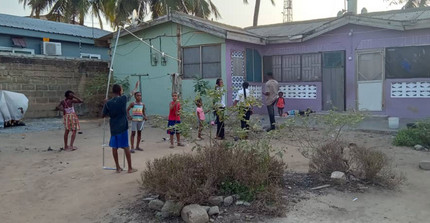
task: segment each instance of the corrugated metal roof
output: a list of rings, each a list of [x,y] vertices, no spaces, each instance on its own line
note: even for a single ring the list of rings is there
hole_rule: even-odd
[[[248,32],[254,33],[261,36],[272,37],[277,37],[292,36],[305,33],[310,30],[317,28],[324,24],[333,20],[337,18],[328,18],[324,19],[305,21],[286,23],[284,23],[269,25],[254,27],[245,28]]]
[[[22,29],[49,33],[72,36],[90,38],[98,38],[110,33],[110,32],[95,28],[72,24],[63,23],[50,21],[31,18],[25,17],[16,16],[4,14],[0,14],[0,26],[16,28]]]
[[[255,27],[249,27],[244,29],[252,33],[270,38],[273,37],[282,37],[293,36],[307,33],[327,23],[334,21],[340,18],[335,17],[331,18],[296,22],[275,24]],[[382,12],[378,12],[362,14],[354,15],[357,17],[361,17],[395,21],[401,22],[421,20],[430,19],[430,8],[415,8],[417,9],[398,10]]]

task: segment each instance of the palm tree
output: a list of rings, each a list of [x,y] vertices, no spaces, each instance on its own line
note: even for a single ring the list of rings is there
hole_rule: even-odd
[[[56,0],[18,0],[18,2],[23,4],[24,8],[27,6],[31,7],[31,10],[30,17],[39,18],[40,18],[40,13],[44,10],[48,9],[55,1]]]
[[[212,15],[216,18],[220,17],[220,13],[211,0],[18,0],[25,6],[30,6],[32,10],[31,15],[39,19],[41,10],[49,10],[47,18],[51,20],[75,24],[76,23],[83,25],[85,16],[91,14],[96,17],[99,21],[101,28],[103,28],[101,19],[104,17],[114,28],[124,22],[128,22],[133,10],[137,10],[140,22],[148,13],[148,8],[152,13],[152,17],[155,18],[166,14],[169,9],[178,11],[204,18],[208,18]]]
[[[220,18],[220,14],[214,3],[210,0],[149,0],[149,6],[152,13],[152,18],[156,18],[166,14],[169,9],[181,12],[203,18],[209,18],[212,14],[216,18]]]
[[[257,26],[258,25],[258,21],[260,6],[261,0],[256,0],[254,12],[253,22],[253,26]],[[244,0],[242,1],[246,4],[248,4],[248,0]],[[270,0],[273,6],[274,4],[275,6],[275,4],[274,0]]]
[[[391,4],[396,4],[394,5],[403,4],[405,5],[401,8],[403,9],[414,8],[422,7],[426,7],[430,5],[430,0],[385,0],[383,1],[387,1]]]

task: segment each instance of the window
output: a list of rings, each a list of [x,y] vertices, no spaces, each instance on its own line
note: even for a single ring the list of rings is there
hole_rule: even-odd
[[[29,54],[34,55],[34,51],[33,49],[21,48],[5,47],[0,47],[0,53],[5,53],[22,54]]]
[[[272,71],[273,75],[275,79],[281,82],[316,81],[320,81],[322,76],[322,68],[321,53],[315,53],[313,54],[292,55],[288,55],[272,56],[264,57],[264,71],[267,72]]]
[[[85,53],[81,53],[80,56],[80,58],[96,59],[101,59],[101,55],[99,54],[93,54]]]
[[[205,46],[191,47],[183,48],[183,70],[184,78],[217,78],[221,76],[221,49],[220,45],[208,45],[210,46]]]
[[[254,49],[246,49],[246,81],[253,82],[262,82],[262,59],[258,51]]]
[[[410,47],[404,47],[386,48],[386,59],[385,61],[386,75],[387,78],[430,78],[430,46],[412,46]]]
[[[26,43],[24,39],[25,38],[20,38],[16,37],[18,38],[12,38],[13,45],[15,46],[24,48],[27,47]]]

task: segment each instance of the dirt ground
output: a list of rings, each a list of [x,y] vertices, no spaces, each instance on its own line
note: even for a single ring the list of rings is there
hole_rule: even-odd
[[[117,215],[119,209],[124,208],[141,197],[139,185],[140,173],[131,174],[123,173],[118,174],[113,171],[102,169],[102,152],[103,130],[102,120],[81,121],[81,130],[83,134],[78,135],[75,145],[81,149],[71,152],[61,151],[63,133],[61,122],[57,120],[44,120],[44,128],[37,128],[37,122],[25,127],[15,127],[20,129],[8,130],[0,129],[0,223],[29,222],[128,222]],[[418,165],[420,160],[430,160],[430,153],[415,151],[409,148],[395,147],[391,145],[392,136],[374,133],[352,132],[348,134],[349,140],[360,145],[379,148],[393,158],[395,169],[405,173],[407,180],[405,184],[395,191],[371,188],[363,193],[344,192],[328,189],[321,195],[306,193],[307,199],[302,199],[292,206],[284,218],[268,219],[264,222],[288,223],[312,222],[427,222],[430,217],[430,171],[419,170]],[[145,151],[132,154],[133,166],[140,170],[144,169],[147,161],[173,153],[191,152],[191,145],[169,149],[169,143],[162,138],[167,136],[164,131],[146,126],[143,135],[144,142],[142,144]],[[308,171],[308,162],[294,146],[289,146],[285,158],[289,171],[304,173]],[[106,148],[105,152],[106,166],[113,166],[111,148]],[[279,144],[295,145],[286,139]]]

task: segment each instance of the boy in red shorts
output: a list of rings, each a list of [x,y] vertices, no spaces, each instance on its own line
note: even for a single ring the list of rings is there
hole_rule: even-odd
[[[174,148],[174,134],[176,134],[177,140],[177,145],[179,146],[183,146],[185,145],[180,142],[180,133],[174,128],[176,124],[180,124],[181,123],[180,118],[180,104],[178,100],[178,94],[176,93],[172,93],[172,101],[169,105],[168,127],[167,134],[171,135],[170,136],[170,144],[171,142],[170,148]]]

